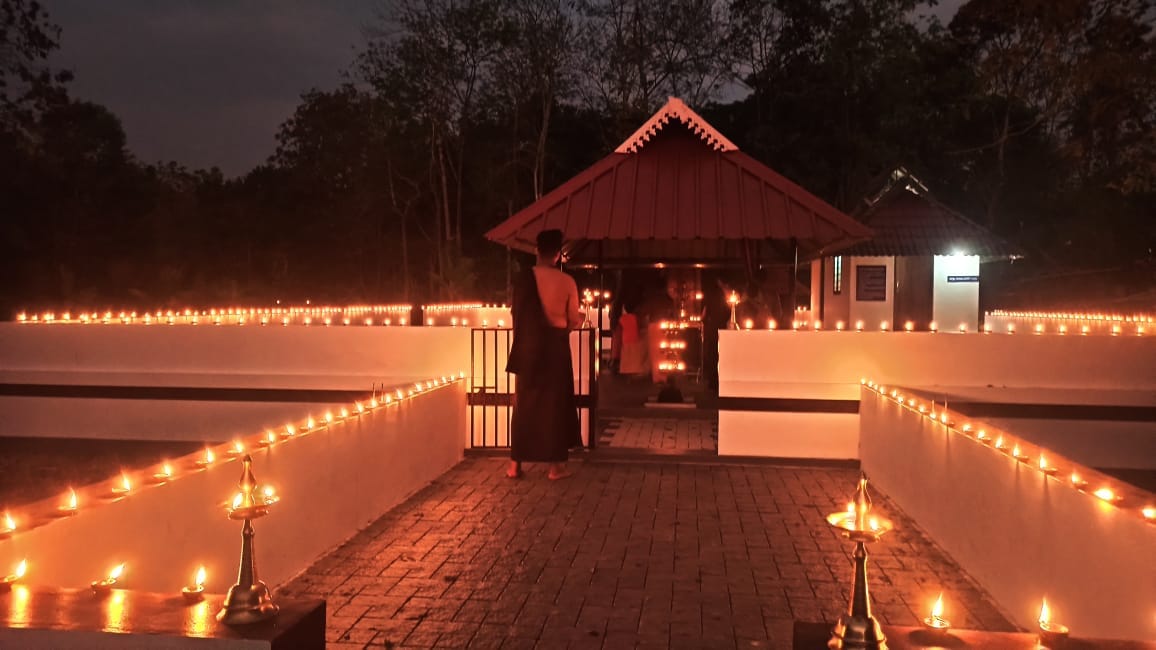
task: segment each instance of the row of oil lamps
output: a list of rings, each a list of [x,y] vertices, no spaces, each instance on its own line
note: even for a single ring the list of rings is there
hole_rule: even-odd
[[[124,576],[127,564],[121,563],[109,571],[107,577],[94,581],[90,585],[91,590],[98,595],[105,594],[117,587]],[[207,576],[205,566],[200,566],[194,574],[192,582],[180,588],[182,595],[188,602],[196,602],[203,598]],[[0,578],[0,593],[8,593],[14,585],[20,582],[27,576],[28,562],[24,559],[16,565],[12,574]]]
[[[954,415],[943,405],[929,404],[913,397],[906,396],[898,391],[864,378],[860,383],[883,397],[893,400],[902,407],[926,417],[943,426],[947,430],[963,435],[1008,455],[1020,462],[1033,467],[1045,475],[1055,478],[1077,490],[1089,494],[1106,503],[1122,508],[1126,505],[1120,492],[1105,484],[1090,491],[1088,476],[1081,474],[1076,463],[1068,461],[1072,468],[1065,479],[1060,479],[1060,469],[1049,461],[1042,448],[1038,448],[1038,459],[1034,464],[1026,448],[1029,444],[1001,431],[989,431],[966,422],[958,425]],[[1144,521],[1156,524],[1156,505],[1146,504],[1135,509]]]
[[[1106,314],[1102,312],[1071,312],[1037,311],[994,310],[986,313],[995,316],[1017,318],[1073,320],[1130,322],[1152,324],[1156,321],[1156,317],[1146,314],[1133,314],[1129,315],[1117,314]]]
[[[464,371],[453,375],[445,375],[399,388],[375,388],[367,402],[355,401],[351,408],[342,407],[336,412],[328,411],[316,421],[311,415],[303,422],[287,423],[281,431],[268,430],[247,445],[245,440],[236,439],[223,450],[208,447],[192,461],[192,470],[197,471],[213,466],[221,454],[231,459],[245,456],[248,446],[269,447],[297,436],[328,427],[332,423],[358,416],[378,408],[400,403],[404,400],[426,392],[464,379]],[[106,593],[117,585],[127,566],[122,563],[111,570],[107,577],[91,583],[92,590],[99,594]],[[76,490],[70,487],[66,498],[51,514],[52,518],[68,517],[78,514],[80,505]],[[137,487],[127,473],[122,471],[118,479],[110,487],[110,496],[116,500],[131,495]],[[182,589],[182,594],[191,601],[199,600],[204,592],[205,570],[203,566],[197,570],[193,582]],[[0,578],[0,594],[10,591],[13,585],[25,577],[28,567],[27,560],[22,560],[9,575]],[[171,463],[165,462],[144,482],[149,485],[158,485],[179,478]],[[8,511],[0,521],[0,540],[18,533],[18,523]],[[279,500],[273,486],[256,486],[257,498],[264,507]],[[238,492],[233,498],[229,509],[236,511],[244,509],[253,496]]]
[[[394,325],[405,326],[409,324],[408,316],[391,317],[351,316],[349,311],[336,316],[328,315],[305,315],[295,314],[279,315],[269,311],[250,314],[195,314],[187,315],[177,314],[122,312],[114,316],[111,312],[74,315],[68,311],[58,317],[53,313],[27,315],[23,313],[17,315],[17,323],[34,323],[125,324],[144,324],[191,325],[208,324],[217,325],[230,324],[243,325],[253,323],[261,325],[279,324],[285,327],[292,324],[329,326],[340,325],[390,326]],[[469,327],[470,319],[452,315],[447,322],[454,327]],[[435,326],[444,321],[433,315],[428,315],[425,320],[426,326]],[[500,328],[505,327],[505,319],[497,319],[496,326]],[[489,319],[481,319],[482,327],[491,327]],[[489,308],[499,311],[507,309],[503,306]],[[408,309],[399,313],[410,313]]]
[[[794,319],[791,324],[791,331],[820,331],[825,329],[824,323],[819,320],[807,321]],[[834,331],[851,331],[862,332],[868,328],[863,320],[858,320],[851,324],[839,319],[835,324]],[[1114,325],[1111,329],[1111,335],[1133,334],[1142,337],[1149,329],[1142,324],[1138,324],[1130,332],[1126,332],[1122,326]],[[888,332],[894,329],[892,321],[884,320],[879,322],[878,331]],[[743,319],[741,330],[755,330],[756,322],[750,318]],[[906,321],[901,329],[905,332],[916,332],[916,324],[912,321]],[[764,330],[778,330],[778,324],[775,319],[767,319]],[[1036,324],[1032,330],[1034,334],[1052,333],[1042,324]],[[991,323],[986,323],[978,331],[987,334],[995,333],[995,328]],[[1055,328],[1054,334],[1065,335],[1069,333],[1068,325],[1062,324]],[[927,332],[935,333],[941,331],[937,321],[930,321]],[[1017,334],[1016,323],[1008,323],[1003,330],[1008,334]],[[955,331],[966,334],[970,331],[967,323],[960,323]],[[1086,335],[1093,332],[1088,325],[1080,326],[1079,334]],[[736,325],[730,329],[739,329]]]
[[[1040,640],[1046,646],[1052,646],[1069,636],[1069,628],[1053,620],[1051,609],[1045,596],[1042,600],[1038,620]],[[928,630],[934,633],[946,636],[952,627],[950,622],[944,615],[943,595],[941,592],[930,610],[930,615],[923,619],[923,626]]]

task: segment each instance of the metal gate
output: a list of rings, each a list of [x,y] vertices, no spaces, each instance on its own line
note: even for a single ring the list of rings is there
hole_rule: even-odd
[[[470,423],[470,448],[500,448],[509,446],[509,434],[512,418],[512,408],[515,377],[505,371],[506,364],[512,340],[512,330],[508,328],[476,328],[471,330],[471,359],[470,382],[467,395]],[[583,441],[589,449],[596,446],[598,354],[598,329],[584,328],[571,332],[570,341],[572,361],[575,373],[575,392],[579,411]]]

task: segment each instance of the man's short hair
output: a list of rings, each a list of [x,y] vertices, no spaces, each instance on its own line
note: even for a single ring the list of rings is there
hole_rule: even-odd
[[[542,230],[537,236],[536,243],[537,251],[540,256],[547,257],[551,257],[561,252],[564,239],[563,231],[556,229]]]

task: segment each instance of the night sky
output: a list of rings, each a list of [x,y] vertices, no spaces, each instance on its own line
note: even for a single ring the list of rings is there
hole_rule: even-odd
[[[62,27],[61,48],[52,62],[75,72],[72,95],[108,106],[123,122],[131,151],[144,163],[173,160],[192,168],[220,167],[226,175],[242,175],[274,152],[276,127],[292,114],[301,93],[313,88],[329,89],[337,85],[363,39],[363,26],[371,24],[383,0],[107,0],[43,0],[53,21]],[[962,0],[942,0],[934,11],[946,22]]]

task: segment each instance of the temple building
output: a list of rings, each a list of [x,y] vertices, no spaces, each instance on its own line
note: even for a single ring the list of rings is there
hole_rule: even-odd
[[[865,198],[852,215],[874,232],[871,239],[811,262],[811,316],[826,324],[845,323],[847,327],[881,328],[946,329],[978,329],[981,265],[986,262],[1005,261],[1023,256],[1018,248],[936,200],[922,182],[901,166],[891,172],[879,191]]]

